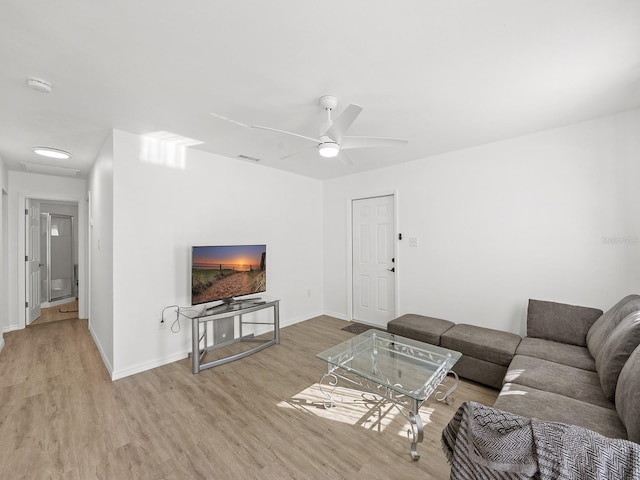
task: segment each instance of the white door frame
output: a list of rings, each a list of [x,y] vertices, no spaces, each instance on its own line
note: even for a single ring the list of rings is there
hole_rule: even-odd
[[[400,301],[399,294],[400,275],[401,271],[400,264],[398,242],[398,207],[399,197],[397,188],[392,190],[385,190],[359,194],[347,198],[346,206],[347,212],[347,243],[346,247],[347,253],[347,286],[348,290],[347,295],[347,314],[348,320],[353,321],[353,235],[352,231],[353,227],[353,218],[352,205],[353,201],[377,197],[390,196],[394,196],[394,237],[395,241],[394,245],[395,249],[395,281],[394,292],[395,298],[394,317],[398,317],[399,305]]]
[[[79,309],[78,314],[80,318],[88,318],[86,307],[89,289],[88,278],[86,274],[87,248],[86,238],[87,226],[87,205],[84,197],[43,194],[18,193],[18,223],[17,228],[18,272],[18,284],[17,288],[18,298],[18,330],[26,327],[26,308],[24,307],[26,300],[25,245],[25,236],[26,220],[25,211],[27,198],[41,201],[60,201],[76,203],[78,208],[78,275],[79,293],[78,297]]]

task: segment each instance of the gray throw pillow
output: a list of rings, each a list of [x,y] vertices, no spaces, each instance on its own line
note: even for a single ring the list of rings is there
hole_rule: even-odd
[[[620,373],[623,367],[632,353],[640,343],[640,311],[634,312],[625,317],[614,329],[602,345],[595,360],[598,374],[603,391],[608,398],[613,401],[615,397],[616,389]]]
[[[591,327],[588,332],[586,338],[589,351],[595,360],[602,345],[612,331],[626,316],[635,311],[640,311],[640,295],[634,294],[626,296],[622,299],[601,316]]]
[[[638,347],[629,358],[622,370],[619,377],[615,398],[616,410],[627,431],[628,439],[636,443],[640,443],[640,347]]]
[[[530,299],[528,304],[527,315],[527,336],[580,346],[586,346],[586,335],[592,325],[603,314],[602,310],[587,307],[577,306],[560,303]]]

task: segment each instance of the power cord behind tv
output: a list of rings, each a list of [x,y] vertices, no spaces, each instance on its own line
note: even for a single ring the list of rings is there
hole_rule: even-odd
[[[162,310],[161,319],[161,324],[165,324],[165,314],[166,310],[174,308],[176,309],[176,317],[172,324],[170,328],[171,332],[176,333],[180,332],[180,325],[179,321],[180,307],[179,305],[172,305],[166,307]],[[177,329],[175,329],[176,323],[177,325]]]
[[[165,314],[166,310],[175,308],[176,318],[172,323],[170,329],[172,333],[178,333],[181,329],[181,325],[179,321],[181,316],[182,316],[190,320],[195,317],[202,316],[206,310],[206,306],[188,307],[181,307],[178,305],[171,305],[166,307],[162,310],[161,319],[161,323],[165,323]]]

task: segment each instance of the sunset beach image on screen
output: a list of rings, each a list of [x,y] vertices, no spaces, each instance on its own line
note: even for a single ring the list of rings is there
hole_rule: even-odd
[[[206,303],[221,300],[229,300],[236,297],[258,293],[266,291],[266,245],[226,245],[222,246],[193,246],[192,251],[192,280],[191,284],[192,296],[192,305]]]

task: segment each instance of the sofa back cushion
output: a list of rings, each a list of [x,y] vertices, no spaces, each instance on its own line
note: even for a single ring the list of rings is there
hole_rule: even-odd
[[[626,316],[635,311],[640,311],[640,295],[633,294],[627,296],[622,299],[601,316],[591,327],[588,332],[586,338],[588,349],[592,356],[596,358],[602,345],[612,331]]]
[[[602,310],[553,302],[530,299],[527,312],[527,336],[580,346],[586,346],[586,335],[592,325],[603,314]]]
[[[640,443],[640,347],[637,347],[626,362],[619,376],[615,397],[616,410],[627,431],[628,439],[634,442]]]
[[[629,357],[640,343],[640,311],[628,314],[615,328],[603,343],[595,359],[596,367],[603,391],[610,400],[614,402],[616,388],[621,370],[627,361]]]

